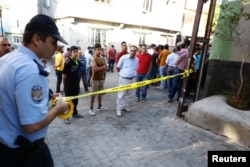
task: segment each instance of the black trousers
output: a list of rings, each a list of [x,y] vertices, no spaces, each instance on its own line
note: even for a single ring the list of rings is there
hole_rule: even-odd
[[[80,90],[66,90],[65,92],[65,96],[76,96],[80,93],[77,92]],[[72,102],[74,105],[74,110],[73,115],[77,115],[78,113],[77,107],[78,103],[78,98],[74,99],[73,98]]]
[[[37,145],[36,147],[28,148],[15,148],[17,149],[10,148],[6,146],[0,142],[0,167],[54,167],[54,163],[49,149],[46,143],[42,142]]]
[[[113,72],[114,68],[115,60],[113,60],[109,59],[108,62],[109,68],[108,66],[108,71],[109,71]]]
[[[60,71],[56,70],[57,81],[56,86],[56,93],[59,93],[61,91],[60,88],[62,81],[62,71]]]

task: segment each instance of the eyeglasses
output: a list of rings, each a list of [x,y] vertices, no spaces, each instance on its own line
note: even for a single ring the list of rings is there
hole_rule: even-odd
[[[129,50],[132,52],[136,52],[136,50]]]
[[[10,48],[11,44],[1,44],[0,46],[6,46],[4,47],[9,46]]]

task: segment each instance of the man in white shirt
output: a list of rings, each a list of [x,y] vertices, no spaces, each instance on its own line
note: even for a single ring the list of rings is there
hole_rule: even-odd
[[[135,80],[136,71],[139,65],[139,60],[136,56],[137,51],[137,47],[135,46],[131,46],[130,49],[130,53],[125,55],[121,57],[117,65],[117,69],[119,73],[119,86],[130,84],[136,81]],[[126,90],[118,92],[117,97],[117,116],[119,116],[119,118],[122,114],[122,111],[126,111],[128,112],[132,111],[129,108],[130,100],[133,95],[133,90],[131,89],[127,90]]]
[[[179,56],[177,53],[177,49],[181,50],[180,49],[180,46],[178,49],[178,46],[176,50],[176,48],[174,48],[172,53],[167,57],[166,62],[167,72],[167,76],[174,75],[174,71],[176,67],[176,65],[175,65],[177,60]],[[168,87],[168,91],[170,91],[172,86],[172,78],[171,78],[167,80]]]

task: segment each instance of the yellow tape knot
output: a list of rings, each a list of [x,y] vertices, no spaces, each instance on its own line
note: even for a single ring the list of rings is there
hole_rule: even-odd
[[[186,69],[188,70],[184,70],[183,74],[182,72],[183,77],[181,78],[189,77],[191,75],[189,74],[193,72],[193,70],[191,69]]]

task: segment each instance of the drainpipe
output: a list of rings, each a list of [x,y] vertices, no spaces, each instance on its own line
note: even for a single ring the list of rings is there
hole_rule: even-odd
[[[43,0],[37,0],[38,8],[38,14],[43,14],[42,10],[43,6]]]
[[[1,35],[3,38],[4,34],[3,29],[3,24],[2,11],[2,4],[0,7],[0,12],[1,26]]]

